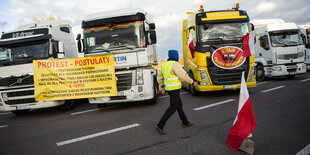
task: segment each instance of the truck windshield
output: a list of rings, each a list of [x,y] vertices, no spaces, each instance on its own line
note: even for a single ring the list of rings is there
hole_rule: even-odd
[[[32,60],[39,59],[44,59],[48,58],[49,55],[48,50],[48,42],[39,43],[36,43],[24,45],[15,46],[3,47],[0,48],[0,66],[4,66],[18,64],[28,63],[32,63]]]
[[[249,23],[247,22],[244,22],[240,23],[228,23],[212,24],[208,24],[198,25],[198,41],[205,42],[210,41],[214,41],[233,40],[241,40],[242,37],[248,33],[249,33]]]
[[[101,26],[88,28],[84,29],[85,46],[86,50],[85,53],[109,52],[112,51],[126,49],[132,49],[142,47],[146,46],[145,45],[145,39],[143,21],[137,21],[133,22],[129,22],[125,23],[113,24],[106,26]]]
[[[288,32],[270,32],[271,44],[274,47],[279,47],[294,46],[303,45],[303,42],[301,36],[300,38],[300,33],[297,31],[292,31]]]

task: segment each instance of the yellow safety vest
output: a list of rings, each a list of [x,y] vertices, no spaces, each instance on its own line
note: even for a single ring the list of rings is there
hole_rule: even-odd
[[[163,64],[162,69],[162,71],[164,79],[164,86],[165,90],[170,91],[174,90],[181,89],[182,85],[181,81],[179,79],[176,75],[172,75],[170,74],[171,72],[172,65],[176,62],[174,61],[167,61],[167,62]]]

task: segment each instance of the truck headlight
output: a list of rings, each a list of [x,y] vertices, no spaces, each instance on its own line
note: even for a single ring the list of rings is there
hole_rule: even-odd
[[[3,102],[4,101],[8,101],[8,98],[7,93],[2,93]]]
[[[143,85],[144,84],[143,77],[143,70],[141,69],[137,69],[136,72],[136,76],[137,80],[136,81],[137,85]]]
[[[204,81],[209,81],[209,79],[205,70],[203,69],[198,68],[198,69],[200,72],[201,79]]]
[[[271,69],[273,69],[273,71],[282,71],[282,68],[279,66],[275,66]]]

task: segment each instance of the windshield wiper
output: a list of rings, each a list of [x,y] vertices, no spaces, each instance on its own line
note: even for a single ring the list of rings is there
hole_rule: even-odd
[[[113,46],[112,49],[119,49],[126,48],[132,50],[137,46],[122,45],[116,45],[118,46]]]
[[[205,39],[208,41],[220,41],[221,43],[225,43],[223,42],[223,38],[214,38],[210,39]]]

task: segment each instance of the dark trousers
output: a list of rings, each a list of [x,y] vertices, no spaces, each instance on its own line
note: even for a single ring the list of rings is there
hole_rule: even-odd
[[[161,118],[158,124],[157,124],[159,128],[163,129],[166,122],[177,110],[179,115],[179,116],[182,121],[183,125],[187,125],[189,122],[183,110],[183,107],[182,102],[180,96],[180,89],[177,90],[169,91],[166,92],[169,94],[170,98],[170,105]]]

